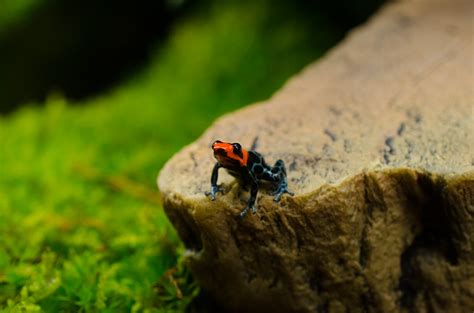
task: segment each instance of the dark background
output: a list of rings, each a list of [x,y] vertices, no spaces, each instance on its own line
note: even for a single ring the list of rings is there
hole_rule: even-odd
[[[133,2],[106,0],[101,1],[89,0],[47,0],[37,6],[23,18],[8,26],[0,35],[0,113],[6,113],[25,103],[32,102],[41,103],[51,91],[59,91],[69,99],[78,100],[97,94],[117,84],[146,66],[153,52],[164,42],[177,20],[182,20],[194,12],[207,10],[212,4],[213,0],[157,1],[137,1]],[[336,41],[342,38],[349,29],[362,22],[380,6],[382,0],[348,1],[299,1],[275,1],[273,5],[297,12],[298,18],[314,24],[314,28],[307,31],[317,31],[321,14],[327,19],[331,34]]]

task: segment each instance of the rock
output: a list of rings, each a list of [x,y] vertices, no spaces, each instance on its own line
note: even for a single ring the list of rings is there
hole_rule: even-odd
[[[474,53],[472,26],[473,1],[422,0],[397,2],[388,5],[363,27],[352,32],[348,38],[321,60],[311,65],[291,80],[271,99],[220,118],[201,138],[175,155],[161,171],[158,182],[166,212],[186,246],[189,265],[199,283],[229,312],[470,312],[474,307],[474,161],[473,151]],[[259,192],[258,213],[241,220],[237,218],[249,195],[221,169],[219,181],[223,183],[225,193],[212,202],[204,194],[210,187],[210,176],[214,161],[210,147],[213,140],[238,141],[247,147],[258,136],[258,149],[270,164],[281,158],[287,163],[290,188],[297,193],[294,197],[284,196],[281,203],[275,203],[266,191]]]

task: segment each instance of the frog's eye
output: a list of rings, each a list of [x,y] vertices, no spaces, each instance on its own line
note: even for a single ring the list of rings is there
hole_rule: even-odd
[[[242,148],[240,144],[238,143],[234,143],[232,144],[233,148],[233,153],[241,157],[242,157]]]

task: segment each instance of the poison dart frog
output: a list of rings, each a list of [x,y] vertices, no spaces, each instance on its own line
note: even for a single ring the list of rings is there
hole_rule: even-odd
[[[244,217],[251,208],[254,215],[256,211],[255,203],[259,186],[265,181],[271,184],[274,188],[272,193],[276,202],[280,201],[283,194],[287,193],[293,197],[294,193],[288,190],[288,186],[285,165],[282,160],[277,160],[273,167],[267,165],[262,155],[254,150],[256,145],[256,139],[250,150],[246,150],[238,143],[229,143],[218,140],[211,145],[217,162],[214,166],[211,177],[211,191],[206,193],[214,201],[217,193],[222,191],[217,184],[218,176],[218,170],[222,167],[226,169],[228,173],[238,179],[242,187],[246,188],[250,186],[250,197],[245,208],[241,211],[240,216]]]

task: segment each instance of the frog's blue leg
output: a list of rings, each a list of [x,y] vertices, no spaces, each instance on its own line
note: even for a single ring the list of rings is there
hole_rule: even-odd
[[[256,214],[257,211],[255,205],[256,200],[258,191],[258,184],[254,182],[255,183],[252,183],[250,194],[250,197],[245,208],[244,209],[240,214],[240,217],[243,218],[247,213],[249,209],[252,209],[252,213],[255,214]]]
[[[212,191],[204,193],[209,196],[210,196],[211,200],[215,200],[217,192],[222,192],[222,190],[218,187],[217,183],[218,177],[218,171],[221,166],[222,168],[222,165],[217,162],[214,167],[212,172],[211,179],[211,190]]]
[[[274,195],[274,201],[279,202],[283,193],[287,193],[293,197],[294,193],[288,190],[288,184],[286,174],[286,169],[283,161],[279,159],[271,169],[266,169],[263,174],[263,179],[271,181],[277,184],[277,186],[272,195]]]
[[[252,172],[249,171],[248,173],[252,181],[251,185],[250,196],[250,197],[244,210],[240,213],[240,217],[243,218],[247,213],[249,209],[252,209],[252,214],[256,214],[257,211],[255,205],[256,200],[259,186],[258,187],[258,182],[255,176]]]

